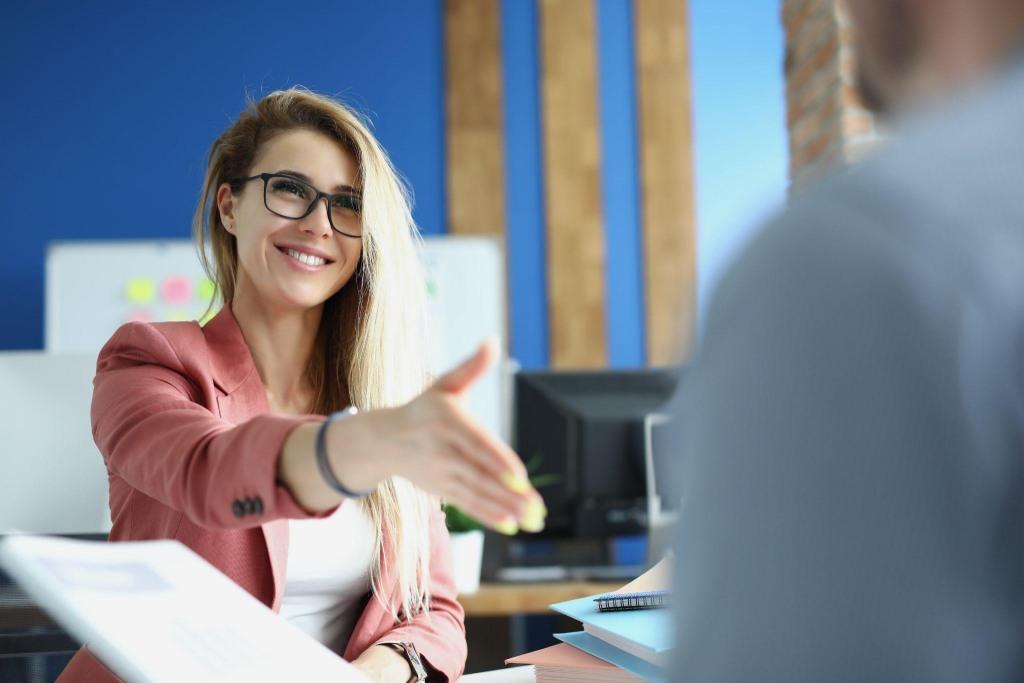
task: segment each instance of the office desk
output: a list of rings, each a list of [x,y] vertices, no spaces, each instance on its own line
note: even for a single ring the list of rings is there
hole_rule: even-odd
[[[482,583],[476,593],[459,595],[458,599],[469,617],[516,616],[530,614],[550,614],[549,604],[602,593],[611,592],[620,588],[622,583],[605,583],[576,581],[572,582],[516,583]]]
[[[535,671],[533,666],[517,666],[502,669],[472,674],[462,677],[460,681],[466,683],[535,683]]]

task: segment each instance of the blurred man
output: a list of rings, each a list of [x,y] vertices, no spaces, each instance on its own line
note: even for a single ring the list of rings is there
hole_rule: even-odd
[[[900,681],[986,682],[1024,680],[1024,0],[851,0],[848,5],[857,26],[864,91],[875,107],[914,121],[897,127],[895,141],[880,155],[807,191],[746,250],[714,295],[700,352],[681,397],[687,450],[682,469],[685,497],[679,532],[676,594],[678,637],[673,674],[679,681]]]

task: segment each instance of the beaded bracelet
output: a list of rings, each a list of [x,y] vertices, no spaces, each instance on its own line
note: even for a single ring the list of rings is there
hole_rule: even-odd
[[[369,495],[373,490],[362,492],[352,490],[345,486],[336,476],[329,463],[326,446],[326,429],[333,421],[357,414],[358,410],[353,405],[343,410],[333,413],[321,424],[316,437],[316,460],[324,481],[336,492],[349,498],[360,498]]]

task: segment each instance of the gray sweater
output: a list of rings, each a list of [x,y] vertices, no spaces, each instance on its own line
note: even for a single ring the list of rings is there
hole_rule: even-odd
[[[875,682],[948,681],[952,683],[1024,680],[1024,63],[1016,63],[989,82],[900,132],[899,140],[870,161],[833,177],[794,201],[748,248],[723,280],[711,303],[701,349],[679,395],[682,433],[678,474],[685,492],[677,539],[675,680],[683,681]]]

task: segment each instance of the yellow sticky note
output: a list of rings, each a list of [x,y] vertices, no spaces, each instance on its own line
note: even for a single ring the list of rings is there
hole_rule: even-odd
[[[199,324],[204,325],[210,320],[218,313],[218,309],[214,307],[210,307],[209,309],[203,309],[203,313],[199,319]]]
[[[203,277],[198,280],[196,288],[196,298],[202,302],[208,302],[212,300],[214,296],[216,288],[214,283],[209,277]]]
[[[152,302],[155,297],[156,291],[156,282],[151,278],[140,277],[131,279],[126,283],[125,292],[125,296],[129,302],[141,304]]]

